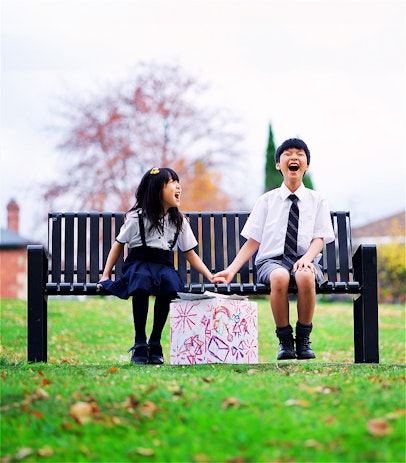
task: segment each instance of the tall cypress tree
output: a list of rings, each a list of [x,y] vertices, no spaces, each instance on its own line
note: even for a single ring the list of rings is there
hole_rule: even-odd
[[[269,124],[269,132],[268,143],[266,153],[265,176],[265,192],[278,187],[281,185],[281,177],[280,172],[276,169],[275,162],[275,155],[276,149],[273,137],[273,133],[271,124]]]
[[[265,191],[280,187],[281,183],[282,183],[280,171],[276,170],[275,155],[276,149],[273,137],[273,133],[271,124],[269,124],[269,132],[268,143],[266,153],[265,176]],[[313,183],[309,171],[304,175],[303,182],[306,187],[310,189],[314,189]]]
[[[303,178],[303,184],[308,188],[314,190],[314,188],[310,173],[308,172],[307,171]]]

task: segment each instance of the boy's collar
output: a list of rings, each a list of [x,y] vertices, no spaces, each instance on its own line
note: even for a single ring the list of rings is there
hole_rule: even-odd
[[[287,199],[289,195],[294,194],[300,199],[298,200],[303,200],[305,193],[306,188],[305,187],[303,183],[300,186],[297,190],[293,192],[289,190],[285,183],[282,183],[281,188],[281,195],[283,200]]]

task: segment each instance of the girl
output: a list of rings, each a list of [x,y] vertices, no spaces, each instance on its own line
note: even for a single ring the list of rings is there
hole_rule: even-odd
[[[103,273],[99,283],[109,293],[125,300],[132,296],[133,317],[135,332],[135,343],[127,352],[132,352],[131,362],[135,364],[163,364],[164,360],[161,343],[161,335],[168,316],[171,299],[176,298],[176,293],[183,290],[183,283],[173,266],[171,256],[176,246],[185,253],[185,257],[193,267],[211,282],[223,281],[223,279],[216,279],[193,249],[198,243],[186,219],[179,210],[181,191],[178,175],[171,169],[154,167],[144,175],[136,193],[136,202],[126,215],[126,219],[109,253]],[[123,266],[123,275],[114,281],[110,280],[112,270],[126,243],[128,247],[128,255]],[[146,327],[149,295],[155,295],[153,328],[147,344]]]

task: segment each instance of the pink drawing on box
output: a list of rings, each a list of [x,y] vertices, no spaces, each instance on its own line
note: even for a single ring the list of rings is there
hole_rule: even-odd
[[[239,358],[243,359],[244,358],[245,348],[244,341],[242,341],[237,345],[239,346],[233,346],[232,349],[232,354],[237,362]]]
[[[174,331],[185,332],[191,330],[196,324],[192,317],[198,316],[197,312],[193,313],[192,314],[192,310],[199,304],[185,303],[187,304],[180,304],[176,306],[176,310],[177,314],[172,316],[174,323]]]
[[[258,361],[258,350],[257,339],[247,339],[249,340],[244,340],[246,351],[246,356],[248,360],[248,363],[252,363],[252,360]]]
[[[229,352],[229,347],[223,340],[216,336],[213,336],[210,341],[208,347],[208,352],[210,352],[214,357],[223,362],[225,362]]]

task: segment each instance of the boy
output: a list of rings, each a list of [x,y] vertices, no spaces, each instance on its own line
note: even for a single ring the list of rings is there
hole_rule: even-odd
[[[247,240],[231,264],[224,270],[214,276],[224,277],[229,284],[235,274],[254,253],[258,251],[255,262],[257,269],[258,281],[271,286],[270,303],[276,327],[276,334],[279,340],[278,360],[295,359],[313,359],[315,355],[310,345],[310,336],[316,299],[316,284],[323,284],[324,278],[321,265],[318,263],[323,245],[335,240],[328,204],[321,194],[305,187],[302,181],[310,163],[310,152],[304,141],[294,138],[284,141],[275,154],[276,167],[284,178],[281,187],[267,192],[258,199],[241,233]],[[298,289],[297,308],[296,339],[293,338],[293,330],[289,320],[289,307],[288,288],[291,277],[295,280]]]

